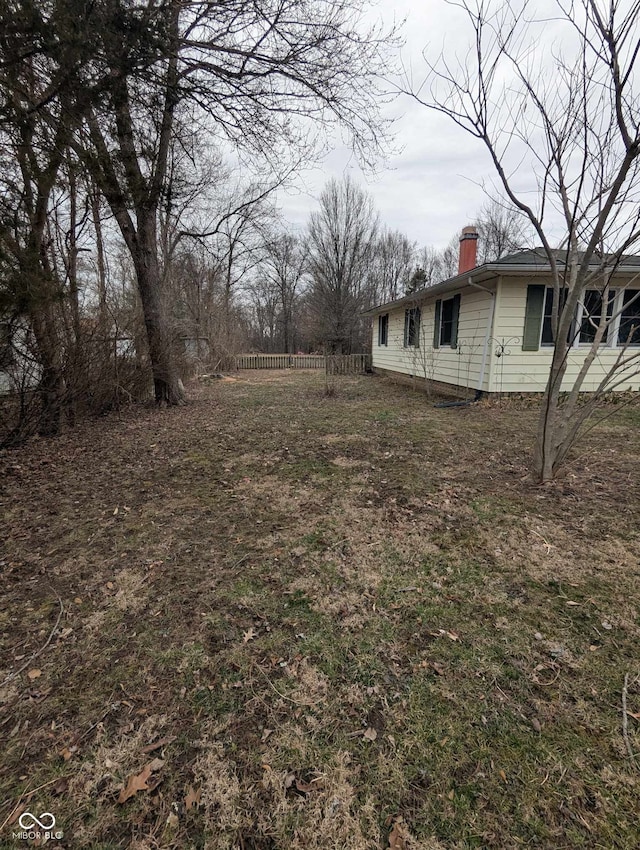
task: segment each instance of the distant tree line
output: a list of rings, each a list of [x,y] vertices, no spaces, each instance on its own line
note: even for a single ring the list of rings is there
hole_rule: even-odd
[[[18,440],[32,429],[52,435],[86,408],[99,410],[147,390],[149,374],[157,403],[180,404],[184,396],[179,360],[180,334],[187,334],[190,346],[211,341],[221,357],[229,353],[237,336],[247,334],[246,311],[240,316],[235,291],[257,262],[256,243],[263,242],[269,195],[302,163],[316,157],[331,126],[342,128],[362,161],[373,161],[386,144],[388,126],[379,113],[379,78],[389,65],[396,35],[366,23],[367,0],[239,0],[160,0],[151,4],[135,0],[6,0],[0,7],[0,305],[2,359],[13,401],[3,407],[4,442]],[[227,150],[262,178],[251,183],[226,170],[218,151]],[[138,364],[125,363],[124,351],[134,350]]]
[[[330,353],[352,353],[366,350],[370,344],[370,324],[360,314],[372,306],[397,299],[456,275],[458,269],[459,233],[453,234],[446,248],[420,247],[401,232],[390,230],[383,225],[367,192],[347,177],[340,181],[333,180],[326,185],[319,198],[317,211],[312,213],[306,231],[299,235],[283,234],[265,246],[265,257],[257,266],[249,299],[252,320],[248,325],[252,329],[251,346],[264,351],[320,350]],[[520,216],[496,200],[484,206],[474,221],[479,233],[478,264],[492,261],[531,245],[531,237]]]
[[[295,232],[279,217],[273,198],[299,166],[319,153],[317,142],[333,124],[347,130],[362,160],[372,160],[386,144],[386,126],[379,116],[377,78],[388,65],[394,37],[364,23],[365,0],[259,0],[255,3],[164,0],[150,5],[136,0],[7,0],[0,10],[0,445],[17,442],[32,433],[53,434],[83,415],[105,411],[125,400],[154,396],[158,403],[180,404],[184,397],[183,378],[196,368],[226,369],[241,350],[355,352],[369,346],[369,327],[359,314],[369,307],[450,275],[457,258],[457,239],[444,251],[417,247],[404,235],[384,227],[367,192],[348,178],[326,184],[306,227]],[[486,251],[505,250],[517,236],[510,229],[503,244],[487,231]],[[504,235],[497,207],[484,219]],[[244,166],[229,166],[231,150]]]

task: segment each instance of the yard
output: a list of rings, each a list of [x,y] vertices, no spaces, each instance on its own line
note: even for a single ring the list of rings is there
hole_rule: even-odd
[[[164,411],[136,408],[85,425],[56,441],[39,440],[0,457],[4,530],[0,655],[0,847],[18,847],[19,815],[52,813],[65,836],[53,844],[67,848],[237,848],[241,850],[535,848],[637,848],[640,841],[640,646],[639,411],[619,411],[590,434],[558,482],[540,489],[525,478],[537,411],[507,406],[436,409],[423,395],[370,376],[334,378],[335,396],[324,395],[324,375],[312,372],[248,373],[192,389],[189,406]]]

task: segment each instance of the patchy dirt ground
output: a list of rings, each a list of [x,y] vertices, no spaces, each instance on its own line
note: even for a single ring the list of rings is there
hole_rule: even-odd
[[[189,406],[167,411],[136,409],[92,423],[56,441],[40,440],[0,457],[4,545],[1,558],[0,667],[0,847],[18,847],[19,815],[53,813],[65,848],[214,848],[218,850],[414,848],[637,848],[640,789],[640,657],[639,414],[620,412],[590,434],[558,482],[546,488],[532,486],[526,475],[536,411],[494,407],[438,410],[422,395],[372,377],[334,379],[335,397],[324,396],[324,375],[301,373],[242,373],[237,380],[193,388]]]

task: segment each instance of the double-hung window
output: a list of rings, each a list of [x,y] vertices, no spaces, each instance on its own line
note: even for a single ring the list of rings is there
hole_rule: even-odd
[[[603,332],[602,341],[603,345],[640,346],[640,289],[609,290],[606,305],[602,291],[597,289],[586,289],[580,298],[567,335],[567,344],[573,347],[581,345],[588,346],[593,344],[604,313],[606,325]],[[527,288],[527,295],[522,349],[526,351],[536,351],[541,347],[551,347],[554,343],[552,327],[552,313],[554,297],[554,288],[531,283]],[[564,304],[567,294],[566,288],[562,295]]]
[[[419,307],[414,307],[406,310],[405,313],[404,336],[404,347],[419,347],[421,311]]]
[[[617,338],[618,345],[622,346],[627,345],[640,345],[640,290],[636,289],[628,289],[623,291],[619,327]]]
[[[436,348],[448,346],[452,348],[457,348],[459,316],[461,295],[457,294],[451,298],[436,301],[435,307],[434,326],[434,334],[433,347]]]
[[[545,293],[544,307],[540,345],[544,347],[553,346],[554,343],[552,325],[552,315],[554,299],[554,287],[547,287]],[[567,343],[572,344],[575,331],[573,320],[567,335]],[[562,307],[566,302],[568,290],[563,288],[561,298]]]
[[[582,344],[593,344],[600,324],[602,320],[603,308],[603,294],[597,290],[586,290],[579,306],[579,327],[578,342]],[[608,297],[605,321],[609,322],[612,316],[615,297],[615,292],[610,291]],[[607,341],[609,329],[607,325],[602,338],[603,343]]]
[[[441,346],[451,345],[454,332],[454,299],[443,300],[442,307],[440,330],[440,339],[439,341]]]
[[[378,317],[378,346],[388,346],[388,340],[389,314],[383,314]]]
[[[536,284],[532,284],[527,287],[527,292],[522,350],[527,351],[536,351],[543,347],[552,347],[554,343],[554,336],[552,323],[554,300],[554,288]],[[567,333],[567,341],[569,345],[573,344],[575,332],[575,325],[572,320]],[[561,303],[563,307],[566,302],[567,290],[562,289],[561,294]]]

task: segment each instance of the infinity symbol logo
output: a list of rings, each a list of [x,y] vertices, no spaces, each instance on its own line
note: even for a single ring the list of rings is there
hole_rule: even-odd
[[[51,813],[42,813],[39,818],[29,812],[24,812],[19,819],[19,823],[22,828],[26,830],[30,830],[37,825],[43,830],[47,831],[53,829],[56,823],[56,817]]]

